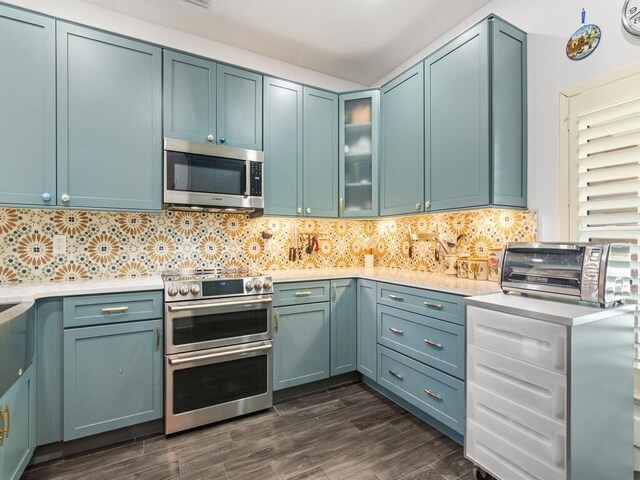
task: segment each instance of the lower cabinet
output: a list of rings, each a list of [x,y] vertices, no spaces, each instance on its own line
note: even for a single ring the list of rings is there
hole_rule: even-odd
[[[155,320],[66,329],[64,333],[64,406],[63,439],[67,441],[161,418],[163,413],[162,373],[163,375],[162,320]]]
[[[377,376],[377,367],[376,346],[377,342],[376,323],[376,282],[368,280],[358,279],[357,285],[357,371],[375,381]]]
[[[0,399],[0,480],[19,480],[31,457],[35,448],[36,440],[36,402],[34,374],[35,369],[32,365]]]
[[[356,314],[356,281],[352,278],[342,280],[332,280],[331,285],[332,297],[331,310],[331,377],[356,370],[357,356],[356,325],[357,321]]]

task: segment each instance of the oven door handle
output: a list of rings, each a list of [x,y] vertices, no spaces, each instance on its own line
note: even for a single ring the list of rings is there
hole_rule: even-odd
[[[266,351],[272,349],[272,344],[265,345],[229,351],[214,353],[186,358],[180,358],[176,359],[170,358],[168,360],[170,365],[174,366],[188,363],[192,363],[204,361],[217,358],[262,351]]]
[[[247,306],[272,303],[272,298],[266,298],[262,299],[255,300],[237,301],[223,302],[215,303],[201,304],[186,306],[174,306],[172,305],[168,306],[169,313],[170,312],[191,311],[196,310],[209,309],[218,307],[241,306]]]

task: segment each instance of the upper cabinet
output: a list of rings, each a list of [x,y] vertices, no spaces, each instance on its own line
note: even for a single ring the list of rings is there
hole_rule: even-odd
[[[161,119],[161,49],[146,44],[62,22],[57,22],[57,190],[59,206],[143,210],[159,210],[161,206],[161,160],[162,156]]]
[[[2,173],[0,177],[0,203],[23,205],[56,205],[56,170],[55,65],[55,20],[0,5],[0,63],[2,67],[0,78],[0,144],[2,148]]]
[[[380,191],[380,215],[392,215],[423,212],[424,186],[424,159],[423,96],[424,88],[422,63],[412,68],[381,88],[381,152]]]
[[[215,143],[250,149],[262,150],[262,117],[263,113],[262,84],[262,76],[251,72],[219,64],[201,58],[165,50],[164,55],[164,133],[166,137],[177,138],[200,143]]]
[[[379,90],[366,91],[340,95],[339,128],[340,190],[339,213],[340,217],[369,217],[378,215],[378,146],[379,124]]]
[[[458,209],[491,205],[526,207],[526,35],[498,18],[490,18],[471,28],[425,60],[425,194],[427,211]]]

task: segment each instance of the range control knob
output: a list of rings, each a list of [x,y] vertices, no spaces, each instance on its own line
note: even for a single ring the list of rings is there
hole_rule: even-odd
[[[188,286],[186,285],[184,285],[180,287],[179,291],[181,295],[185,296],[189,294],[190,290]]]
[[[246,291],[249,292],[254,288],[254,282],[250,280],[246,282],[245,287]]]
[[[254,289],[257,290],[261,290],[263,287],[263,281],[259,280],[255,282]]]
[[[270,290],[272,287],[272,281],[270,280],[265,280],[263,286],[265,290]]]
[[[193,284],[190,289],[191,293],[195,295],[197,295],[199,292],[200,294],[200,286],[197,284]]]
[[[167,292],[170,297],[173,297],[177,295],[178,293],[178,288],[174,286],[170,286],[172,287],[169,287]]]

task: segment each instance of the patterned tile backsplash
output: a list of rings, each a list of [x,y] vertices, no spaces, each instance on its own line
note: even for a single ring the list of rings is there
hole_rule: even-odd
[[[413,259],[408,256],[408,226],[416,233],[437,233],[453,242],[461,235],[456,251],[476,257],[486,257],[488,248],[509,241],[534,241],[537,235],[537,212],[492,209],[369,220],[345,220],[299,219],[264,217],[250,220],[246,216],[164,211],[160,214],[149,214],[23,209],[0,209],[0,284],[5,283],[124,276],[129,277],[156,274],[168,268],[187,268],[248,267],[257,271],[296,268],[363,266],[365,240],[375,235],[378,240],[375,260],[377,266],[436,272],[445,272],[444,259],[434,260],[435,241],[421,241],[414,244]],[[319,236],[319,250],[311,254],[304,253],[296,263],[289,260],[290,231],[295,225],[306,242],[307,234]],[[59,254],[54,253],[54,234],[66,235],[66,252]],[[264,230],[270,230],[274,237],[266,241],[261,237]]]

